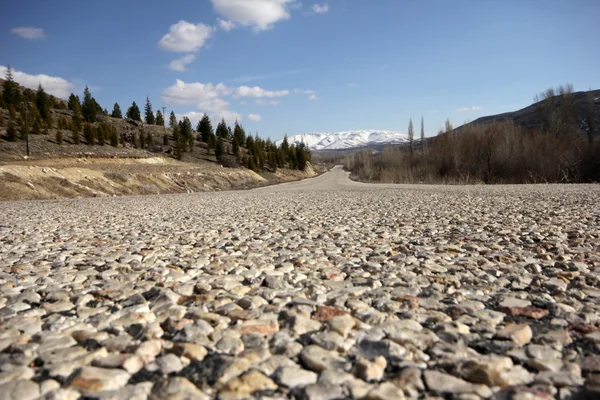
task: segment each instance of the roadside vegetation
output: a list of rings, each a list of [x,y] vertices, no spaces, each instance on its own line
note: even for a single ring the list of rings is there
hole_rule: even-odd
[[[380,152],[364,151],[345,156],[342,161],[346,169],[352,173],[353,179],[372,182],[403,183],[559,183],[591,182],[600,180],[600,143],[596,140],[595,105],[593,97],[588,96],[584,119],[579,118],[580,113],[574,99],[572,86],[568,85],[546,91],[533,98],[537,102],[536,111],[541,129],[528,129],[507,121],[476,125],[469,124],[454,130],[449,120],[435,138],[423,139],[423,119],[421,123],[421,141],[415,141],[412,119],[409,125],[409,145],[402,147],[389,147]]]
[[[134,100],[127,109],[124,116],[120,105],[115,102],[110,113],[96,101],[88,87],[84,88],[83,99],[72,93],[66,101],[47,94],[41,84],[36,91],[20,87],[14,80],[10,66],[1,87],[0,106],[0,140],[12,142],[25,141],[24,155],[31,156],[29,141],[31,135],[46,137],[49,143],[62,146],[85,144],[91,147],[100,146],[127,147],[145,150],[193,162],[199,159],[193,156],[194,148],[202,148],[207,160],[213,160],[226,167],[244,167],[257,172],[275,172],[279,167],[305,171],[312,154],[304,144],[289,144],[287,138],[278,146],[269,139],[263,139],[256,135],[248,134],[237,120],[232,128],[222,119],[214,130],[208,114],[194,127],[188,118],[178,119],[172,110],[168,116],[159,110],[154,112],[151,101],[147,96],[142,112]]]

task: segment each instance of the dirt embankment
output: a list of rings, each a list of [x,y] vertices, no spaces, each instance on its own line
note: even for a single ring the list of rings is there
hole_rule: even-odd
[[[0,166],[0,200],[22,200],[133,195],[183,193],[243,189],[314,176],[312,168],[303,173],[283,170],[265,177],[246,169],[234,169],[224,168],[219,165],[187,163],[161,157],[152,157],[139,159],[95,158],[31,160],[13,162]]]

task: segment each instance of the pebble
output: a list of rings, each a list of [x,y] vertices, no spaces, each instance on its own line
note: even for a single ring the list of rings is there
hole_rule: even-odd
[[[600,187],[596,185],[397,186],[358,184],[341,188],[297,189],[292,185],[255,190],[183,195],[85,199],[1,204],[0,249],[0,399],[75,399],[85,397],[103,400],[293,398],[322,399],[505,399],[596,398],[600,392],[600,224]]]

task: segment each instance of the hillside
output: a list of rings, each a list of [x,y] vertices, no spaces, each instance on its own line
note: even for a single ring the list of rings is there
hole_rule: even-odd
[[[516,111],[482,117],[455,129],[458,134],[474,125],[483,125],[496,122],[510,121],[527,130],[542,130],[542,121],[539,114],[539,109],[542,102],[538,102],[524,108]],[[576,106],[576,120],[579,121],[579,129],[582,134],[587,133],[587,126],[585,122],[588,94],[594,98],[595,102],[595,118],[596,126],[600,126],[600,90],[593,90],[591,91],[582,91],[573,93],[574,99]],[[557,106],[560,107],[563,100],[561,96],[557,96]]]
[[[216,132],[210,127],[209,141],[203,141],[202,135],[192,127],[190,121],[180,121],[175,129],[127,118],[112,118],[98,107],[94,122],[84,123],[79,112],[68,109],[70,102],[48,95],[47,115],[44,119],[36,106],[36,91],[17,85],[20,95],[29,99],[27,113],[23,111],[24,102],[17,103],[12,118],[9,109],[0,102],[0,200],[40,199],[196,192],[241,189],[313,177],[316,173],[306,156],[301,164],[290,156],[299,157],[300,152],[283,154],[268,141],[246,135],[242,127],[237,125],[233,130],[225,125],[217,128]],[[15,127],[16,133],[10,136],[8,126]],[[0,93],[5,81],[0,79]]]

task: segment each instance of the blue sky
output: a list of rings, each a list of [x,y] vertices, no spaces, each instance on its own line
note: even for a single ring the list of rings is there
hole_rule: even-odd
[[[0,66],[11,65],[21,83],[35,88],[40,80],[48,91],[64,96],[73,91],[80,94],[86,84],[101,105],[111,111],[116,100],[124,111],[134,100],[141,106],[148,94],[155,109],[164,106],[195,121],[206,111],[214,120],[225,116],[230,123],[238,117],[247,131],[277,139],[287,134],[365,129],[407,130],[409,118],[417,121],[424,116],[427,136],[435,135],[446,119],[459,123],[528,106],[535,94],[552,86],[571,82],[577,90],[600,89],[600,24],[600,0],[455,0],[412,1],[408,0],[281,0],[111,1],[56,1],[4,0],[0,17]]]

